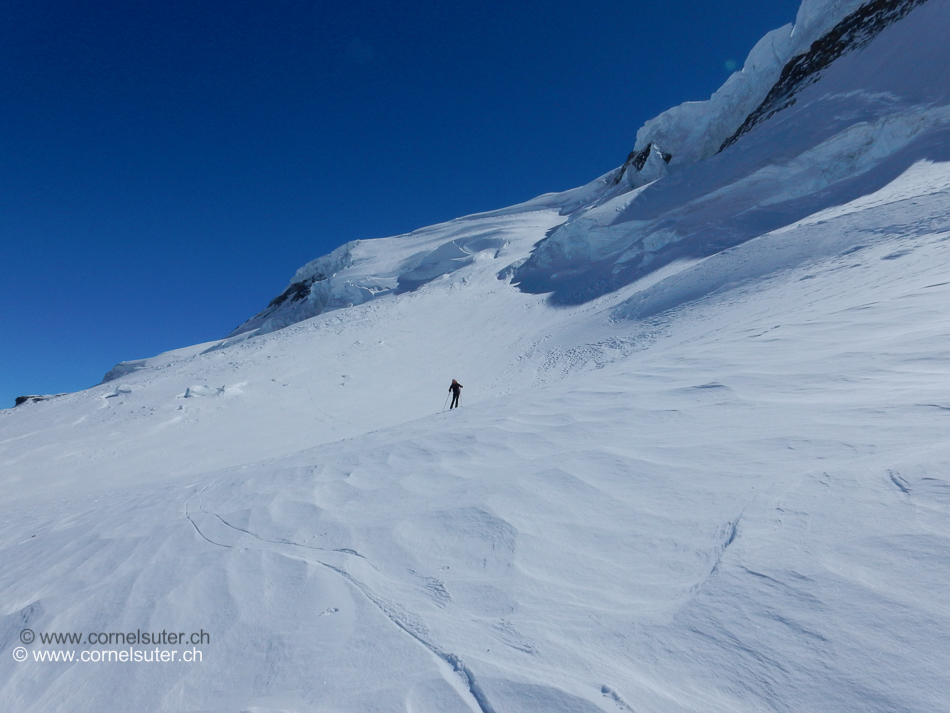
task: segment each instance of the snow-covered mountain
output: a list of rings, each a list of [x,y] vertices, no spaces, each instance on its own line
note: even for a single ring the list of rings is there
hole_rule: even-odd
[[[950,0],[853,2],[805,1],[795,25],[770,33],[711,101],[674,108],[642,128],[628,162],[584,187],[390,238],[349,243],[299,269],[284,292],[225,339],[118,365],[98,387],[0,411],[0,465],[6,505],[0,523],[0,711],[429,711],[434,712],[945,711],[950,694],[950,337],[950,161],[946,153]],[[156,651],[175,652],[175,661],[94,660]],[[444,411],[452,377],[464,383],[460,410]],[[160,645],[143,645],[140,634],[164,632]],[[76,632],[80,643],[43,639]]]
[[[568,219],[541,242],[528,260],[503,272],[525,291],[551,295],[555,304],[580,303],[614,291],[672,263],[702,259],[822,210],[877,190],[919,160],[946,161],[950,92],[950,65],[940,48],[948,26],[940,3],[918,0],[803,2],[795,24],[771,32],[755,46],[745,63],[709,101],[683,104],[650,121],[638,132],[636,145],[624,165],[582,188],[531,202],[557,208]],[[501,246],[461,232],[464,237],[437,246],[419,245],[419,251],[371,268],[353,254],[392,257],[392,246],[373,240],[368,247],[349,244],[300,268],[285,291],[231,335],[265,333],[330,310],[413,289],[470,263],[475,254]]]

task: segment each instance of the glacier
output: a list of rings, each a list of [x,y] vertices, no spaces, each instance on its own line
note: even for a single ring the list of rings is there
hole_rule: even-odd
[[[568,221],[540,245],[514,276],[524,291],[549,294],[556,304],[580,303],[627,285],[671,262],[704,258],[789,224],[819,210],[844,203],[884,186],[918,160],[947,161],[947,106],[950,101],[950,82],[943,53],[934,50],[949,27],[942,2],[894,1],[867,3],[897,22],[880,22],[876,14],[856,9],[828,32],[838,38],[841,24],[850,29],[860,47],[845,53],[817,74],[803,77],[792,100],[753,121],[757,110],[740,119],[751,105],[769,106],[770,89],[756,77],[771,79],[782,60],[794,51],[774,52],[770,71],[758,70],[762,42],[750,55],[749,79],[737,89],[727,84],[706,104],[680,106],[646,125],[637,141],[654,143],[672,154],[669,177],[639,185],[634,174],[621,189],[572,213]],[[855,17],[872,24],[876,34],[858,32]],[[780,89],[779,98],[795,90],[780,78],[771,87]],[[784,67],[798,68],[807,54],[795,54]],[[743,90],[752,98],[742,102],[729,99]],[[700,138],[684,134],[682,127],[698,128]],[[831,45],[822,38],[805,46]],[[691,115],[700,111],[714,126]]]
[[[757,45],[745,66],[710,101],[673,109],[640,131],[630,161],[585,186],[388,238],[352,241],[302,267],[269,305],[223,339],[117,365],[97,387],[0,411],[0,473],[6,498],[0,524],[0,706],[4,711],[507,712],[945,711],[950,689],[950,320],[950,183],[946,107],[949,0],[907,4],[805,0],[794,27],[777,30]],[[870,6],[897,13],[891,23],[820,70],[785,106],[719,150],[765,100],[788,64],[857,13]],[[207,633],[196,645],[162,645],[180,656],[168,662],[100,661],[104,652],[156,647],[97,643],[102,635],[162,631]],[[453,377],[465,385],[459,409],[446,413],[443,403]],[[48,640],[64,633],[80,634],[80,643]]]

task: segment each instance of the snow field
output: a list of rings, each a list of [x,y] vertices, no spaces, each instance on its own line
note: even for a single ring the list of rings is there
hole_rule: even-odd
[[[283,302],[252,317],[231,338],[118,365],[109,384],[0,412],[0,594],[0,711],[169,711],[489,713],[943,712],[950,697],[950,276],[950,168],[948,146],[947,0],[931,0],[830,66],[787,107],[718,155],[707,159],[769,90],[785,63],[862,3],[806,0],[795,25],[769,34],[711,102],[685,104],[646,124],[637,139],[675,154],[669,165],[656,153],[646,174],[615,184],[619,169],[579,189],[385,239],[352,243],[297,270]],[[151,665],[18,661],[11,654],[25,628],[43,632],[207,631],[201,662]],[[452,377],[464,383],[459,411],[441,412]]]
[[[948,301],[945,164],[932,164],[905,175],[891,192],[743,246],[579,308],[552,308],[494,278],[506,260],[482,258],[413,292],[333,312],[227,349],[173,359],[88,391],[0,413],[0,465],[10,496],[0,526],[4,610],[0,623],[0,698],[5,710],[330,711],[942,711],[947,701],[950,630],[947,558],[950,533]],[[213,637],[201,664],[161,667],[15,662],[7,652],[25,625],[39,631],[207,630]],[[639,322],[616,318],[643,292],[674,294],[669,310]],[[511,245],[531,244],[557,216],[554,210],[510,228]],[[439,413],[451,377],[465,384],[460,411]],[[711,291],[691,292],[689,282],[718,278]],[[788,253],[796,241],[828,249]]]

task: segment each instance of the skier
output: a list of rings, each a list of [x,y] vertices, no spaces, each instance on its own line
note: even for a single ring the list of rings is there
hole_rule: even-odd
[[[457,380],[453,379],[449,389],[453,394],[452,402],[450,406],[450,410],[458,406],[459,404],[459,400],[460,392],[463,387]]]

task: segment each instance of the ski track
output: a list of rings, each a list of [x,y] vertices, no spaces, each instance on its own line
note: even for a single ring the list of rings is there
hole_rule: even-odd
[[[472,698],[472,702],[481,713],[496,713],[479,685],[473,671],[455,654],[446,652],[427,638],[425,628],[415,615],[402,613],[398,607],[377,594],[368,586],[341,568],[310,556],[302,556],[307,562],[318,565],[338,575],[362,595],[382,614],[400,630],[431,653],[440,663],[448,666],[463,682]],[[216,514],[210,513],[202,508],[203,512],[211,515],[227,527],[267,544],[296,547],[312,550],[332,551],[363,558],[359,553],[345,548],[330,550],[285,540],[270,540],[248,530],[234,526]],[[203,534],[189,515],[189,520],[201,537],[209,543],[217,546],[229,548],[234,546],[215,542]],[[413,625],[413,620],[420,622]]]

